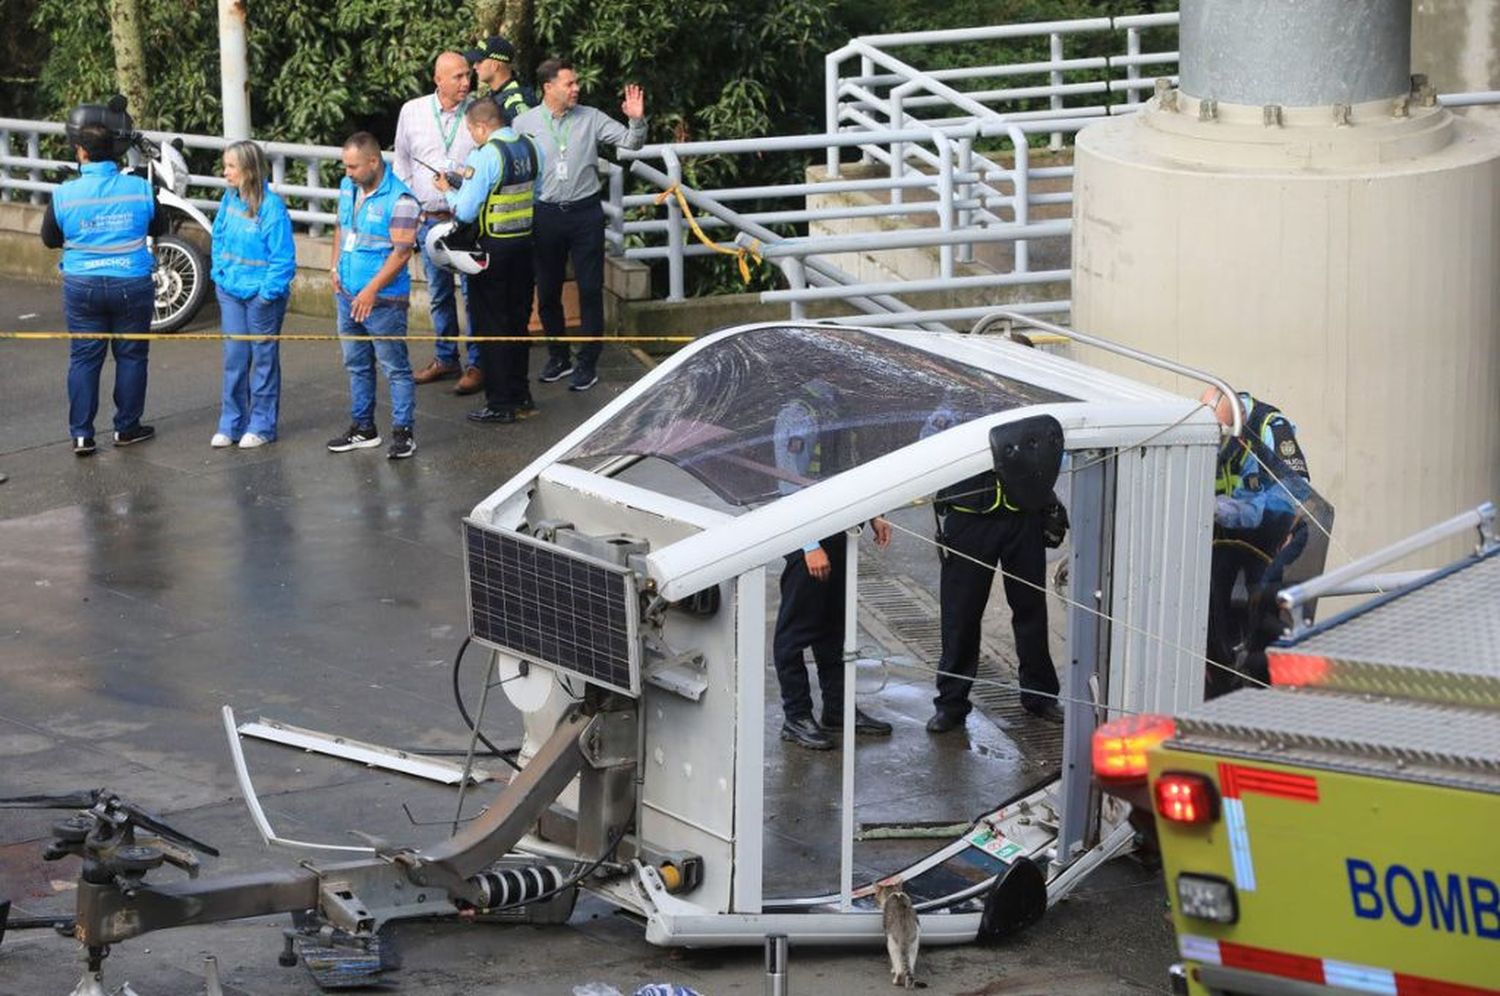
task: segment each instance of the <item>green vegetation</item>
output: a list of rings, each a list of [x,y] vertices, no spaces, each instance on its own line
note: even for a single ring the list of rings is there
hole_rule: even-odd
[[[534,56],[565,55],[577,64],[585,101],[617,114],[622,84],[636,81],[646,89],[652,141],[738,138],[822,130],[824,56],[854,35],[1175,10],[1176,0],[956,0],[935,6],[926,0],[695,0],[689,4],[648,0],[252,0],[248,0],[252,122],[260,139],[331,145],[356,129],[369,129],[389,146],[401,102],[430,88],[432,59],[441,49],[463,49],[485,33],[480,24],[529,10],[532,23],[505,32],[529,45]],[[33,32],[12,31],[0,44],[0,116],[61,118],[74,103],[101,100],[116,90],[109,15],[112,0],[0,0],[0,24],[30,24]],[[221,129],[216,0],[140,0],[150,106],[131,109],[143,126],[168,131],[215,134]],[[806,157],[786,154],[757,157],[696,157],[684,163],[686,182],[698,187],[781,182],[801,176]],[[899,58],[926,69],[990,63],[1045,61],[1050,57],[1046,38],[898,49]],[[693,267],[692,288],[739,283],[728,263],[718,260]],[[1069,58],[1118,51],[1119,39],[1101,35],[1068,39]],[[1040,75],[964,81],[963,90],[1045,83]],[[1096,79],[1096,73],[1076,73],[1069,80]]]

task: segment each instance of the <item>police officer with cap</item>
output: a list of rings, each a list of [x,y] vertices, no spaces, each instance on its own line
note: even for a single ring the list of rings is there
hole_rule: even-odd
[[[479,82],[489,89],[489,97],[500,111],[503,124],[510,127],[517,115],[535,106],[537,102],[534,94],[520,83],[513,73],[514,47],[502,36],[489,36],[479,48],[467,50],[464,54],[467,60],[474,68]]]
[[[157,205],[154,191],[146,178],[122,173],[118,164],[136,136],[124,97],[116,96],[106,105],[80,105],[70,113],[66,128],[81,174],[56,188],[42,223],[41,236],[46,247],[62,249],[63,300],[68,331],[84,333],[149,333],[154,307],[154,258],[147,238],[166,232],[166,218]],[[113,353],[115,364],[113,439],[116,446],[127,446],[154,438],[154,428],[141,422],[146,393],[149,344],[146,340],[106,339],[76,339],[71,342],[67,385],[69,401],[69,430],[75,455],[82,457],[95,453],[94,420],[98,410],[100,374],[107,350]]]

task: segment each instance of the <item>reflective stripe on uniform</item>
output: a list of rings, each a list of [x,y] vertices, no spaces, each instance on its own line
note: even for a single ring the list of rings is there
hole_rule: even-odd
[[[125,242],[101,245],[82,243],[71,240],[65,240],[63,244],[64,249],[82,252],[115,254],[135,251],[144,248],[147,244],[145,237]]]

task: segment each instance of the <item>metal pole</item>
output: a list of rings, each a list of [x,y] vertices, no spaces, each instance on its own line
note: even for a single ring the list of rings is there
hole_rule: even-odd
[[[1133,57],[1140,55],[1140,29],[1132,27],[1127,30],[1127,55]],[[1140,79],[1139,65],[1132,59],[1126,67],[1126,80],[1133,83]],[[1139,103],[1139,92],[1134,86],[1127,88],[1126,97],[1126,103],[1133,105]]]
[[[1029,138],[1019,127],[1013,125],[1007,130],[1013,146],[1013,187],[1015,196],[1014,219],[1017,225],[1029,224],[1030,193],[1029,188]],[[1029,272],[1029,240],[1016,240],[1012,270],[1022,273]]]
[[[1374,568],[1393,562],[1452,536],[1474,529],[1480,530],[1480,549],[1484,548],[1493,532],[1496,518],[1496,506],[1488,501],[1474,509],[1462,513],[1384,548],[1303,583],[1282,589],[1277,596],[1278,605],[1287,613],[1309,601],[1329,593],[1349,582],[1367,574]]]
[[[965,177],[958,190],[959,200],[966,202],[971,201],[975,194],[975,185],[968,177],[973,168],[973,140],[967,136],[958,140],[958,171]],[[972,241],[959,244],[957,252],[957,261],[964,263],[974,263],[974,243]],[[958,226],[961,231],[966,231],[974,225],[975,210],[966,207],[958,213]]]
[[[860,57],[860,73],[862,77],[867,77],[873,74],[874,66],[868,55]],[[867,165],[873,161],[868,151],[862,148],[861,159],[861,163]]]
[[[858,552],[861,529],[845,532],[846,552],[843,715],[840,910],[852,910],[855,778],[855,717],[856,711]]]
[[[611,255],[624,255],[625,220],[624,205],[624,168],[618,166],[609,172],[609,199],[616,212],[609,222],[616,236]]]
[[[786,276],[790,290],[807,290],[807,282],[805,268],[800,257],[785,257],[774,261]],[[789,318],[794,321],[800,321],[806,319],[806,309],[805,304],[802,300],[792,299],[789,305]]]
[[[490,691],[495,683],[499,655],[497,651],[491,651],[479,702],[474,719],[472,734],[467,748],[462,775],[459,781],[457,806],[453,823],[452,834],[457,835],[462,819],[462,813],[465,794],[471,779],[474,758]]]
[[[218,13],[221,71],[221,95],[223,110],[223,134],[225,138],[238,140],[251,138],[246,30],[246,0],[218,0]]]
[[[901,128],[904,123],[903,101],[912,84],[908,82],[895,88],[889,94],[890,103],[889,124],[893,130]],[[892,141],[890,147],[889,178],[895,183],[899,183],[904,171],[905,149],[904,142]],[[892,186],[889,196],[891,204],[903,203],[903,188],[899,186]]]
[[[1063,60],[1063,43],[1062,34],[1053,32],[1049,37],[1051,61],[1055,64]],[[1049,142],[1049,147],[1054,151],[1060,150],[1063,144],[1061,132],[1052,132]],[[1049,78],[1053,87],[1060,87],[1063,82],[1063,75],[1061,70],[1055,69],[1050,72]],[[1051,109],[1055,112],[1061,112],[1063,105],[1063,97],[1055,92],[1050,99]]]
[[[306,185],[313,190],[323,187],[320,171],[320,160],[308,157],[305,161]],[[318,223],[311,223],[309,227],[309,235],[315,238],[321,237],[323,226]],[[309,206],[314,207],[311,197],[309,198]]]
[[[945,134],[938,132],[934,134],[934,143],[939,156],[938,188],[939,204],[939,229],[951,233],[954,223],[954,195],[953,166],[955,158],[952,143]],[[952,242],[946,242],[939,247],[940,276],[950,280],[954,274],[954,246]]]
[[[27,157],[34,159],[41,159],[40,132],[30,132],[27,136]],[[40,169],[31,169],[28,174],[29,178],[35,182],[39,182],[43,179]],[[44,201],[43,194],[39,191],[33,191],[31,198],[32,204],[41,205]]]
[[[829,135],[836,134],[839,127],[838,110],[839,69],[840,53],[835,52],[828,55],[825,60],[825,133]],[[827,178],[836,178],[840,176],[839,147],[830,145],[826,149],[825,169]]]
[[[683,265],[683,213],[675,194],[666,200],[669,225],[667,230],[669,254],[668,259],[669,283],[667,301],[685,300]],[[669,188],[681,188],[682,176],[680,159],[671,148],[663,150],[663,159],[667,169]]]
[[[1231,436],[1238,436],[1241,432],[1247,415],[1237,392],[1226,382],[1204,371],[1109,340],[1035,318],[1013,308],[996,310],[976,320],[970,333],[974,335],[981,335],[990,327],[1001,321],[1011,321],[1092,346],[1213,386],[1230,399],[1233,418]]]
[[[776,934],[767,936],[765,941],[766,975],[765,996],[789,996],[787,965],[788,965],[788,939],[786,935]]]

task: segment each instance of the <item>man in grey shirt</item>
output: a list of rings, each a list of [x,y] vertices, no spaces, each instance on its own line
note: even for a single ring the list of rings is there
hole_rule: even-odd
[[[580,336],[600,336],[603,325],[604,222],[597,165],[600,141],[625,149],[639,149],[645,142],[644,93],[638,85],[626,85],[621,109],[629,121],[627,128],[595,108],[578,105],[579,85],[571,63],[550,58],[539,65],[536,78],[541,89],[542,104],[516,116],[513,126],[518,133],[531,137],[541,151],[544,170],[540,197],[535,206],[533,231],[538,309],[545,334],[550,337],[564,335],[564,318],[561,294],[566,262],[571,255],[580,301]],[[603,343],[593,342],[581,346],[575,362],[566,343],[549,344],[549,358],[538,379],[549,384],[571,374],[570,391],[586,391],[598,381],[596,367]]]
[[[434,91],[407,101],[401,108],[395,137],[393,167],[395,175],[411,190],[423,209],[415,243],[426,273],[432,321],[437,339],[432,361],[414,373],[414,383],[423,384],[451,377],[460,377],[458,393],[471,394],[483,387],[476,346],[470,344],[466,363],[461,362],[456,339],[460,332],[454,274],[436,266],[427,255],[425,244],[431,228],[452,218],[451,209],[434,183],[435,169],[445,171],[461,170],[474,145],[463,123],[470,86],[469,62],[458,52],[442,52],[434,62]]]

